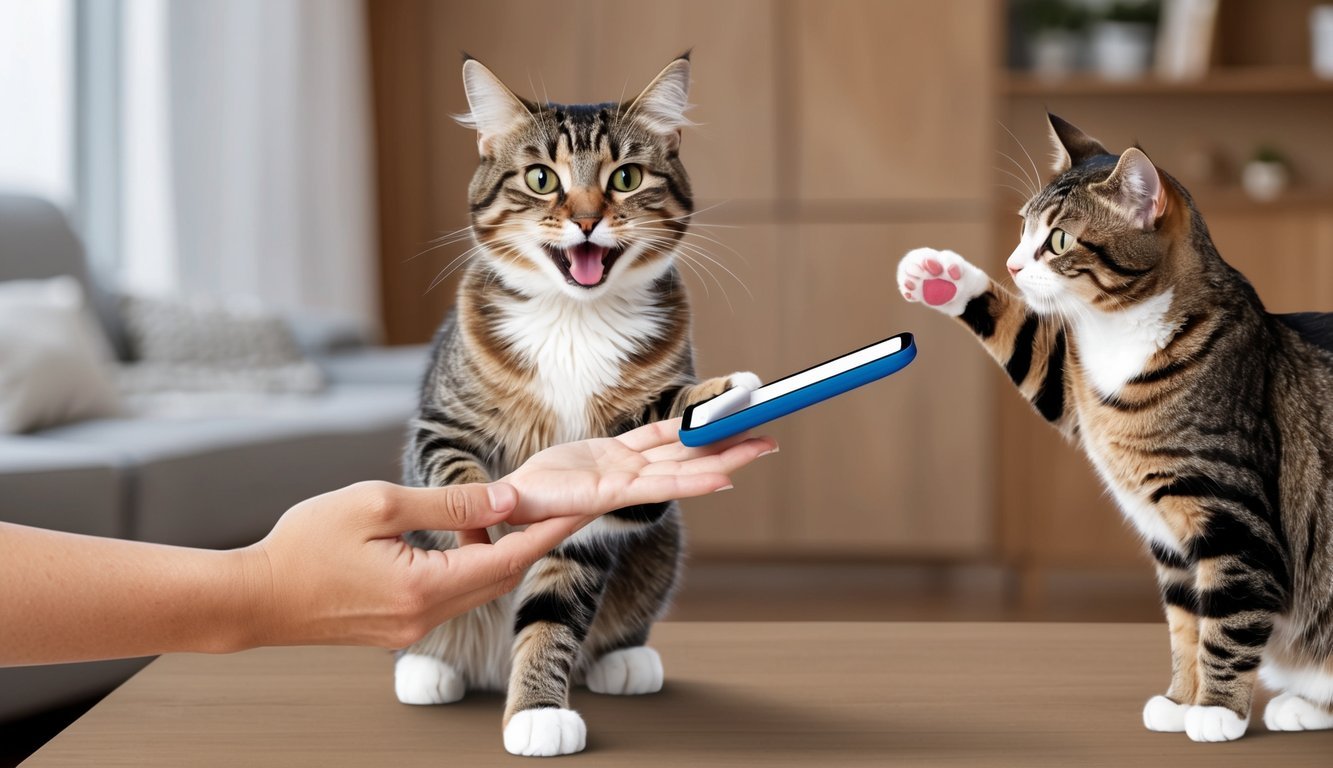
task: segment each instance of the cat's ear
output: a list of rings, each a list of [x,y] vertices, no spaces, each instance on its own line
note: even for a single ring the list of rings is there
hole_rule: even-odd
[[[1089,136],[1079,129],[1061,118],[1048,112],[1048,120],[1055,159],[1053,167],[1055,173],[1060,174],[1081,163],[1088,158],[1109,153],[1098,140]]]
[[[500,81],[489,69],[476,60],[469,57],[464,60],[463,77],[466,97],[469,105],[469,113],[458,117],[458,122],[477,131],[479,152],[483,156],[489,155],[497,138],[509,132],[532,117],[529,108]]]
[[[679,145],[681,130],[692,123],[683,115],[689,107],[688,96],[690,81],[690,66],[688,51],[667,65],[631,103],[624,113],[639,121],[652,131],[665,136],[673,149]]]
[[[1091,186],[1092,190],[1106,196],[1129,217],[1134,224],[1144,230],[1152,229],[1165,212],[1167,205],[1167,193],[1166,186],[1158,170],[1142,150],[1132,146],[1122,154],[1114,170],[1107,179]]]

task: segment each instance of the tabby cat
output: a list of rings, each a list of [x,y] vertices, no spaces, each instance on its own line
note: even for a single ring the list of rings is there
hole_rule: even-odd
[[[1333,355],[1317,343],[1318,318],[1269,314],[1246,279],[1221,259],[1188,192],[1135,147],[1113,156],[1097,141],[1054,115],[1049,118],[1057,159],[1054,179],[1023,206],[1021,239],[1006,264],[1020,295],[1013,295],[954,252],[920,248],[905,255],[898,269],[899,290],[910,301],[922,301],[970,327],[1040,415],[1081,445],[1130,522],[1145,539],[1156,567],[1172,645],[1172,678],[1166,693],[1148,700],[1142,718],[1150,731],[1185,731],[1195,742],[1239,739],[1248,727],[1256,675],[1279,693],[1265,709],[1264,722],[1271,731],[1333,728]]]
[[[540,104],[517,97],[477,60],[466,59],[462,71],[470,113],[463,120],[477,131],[480,162],[469,188],[474,251],[459,288],[457,306],[438,332],[405,456],[405,483],[423,487],[486,481],[505,475],[542,448],[577,439],[614,435],[645,422],[679,415],[688,404],[718,394],[733,385],[758,386],[752,373],[697,382],[694,376],[688,303],[673,260],[692,213],[691,186],[678,154],[689,82],[689,60],[685,56],[672,61],[637,97],[627,102],[581,105]],[[653,622],[663,613],[681,567],[682,529],[675,502],[619,509],[589,525],[532,567],[515,593],[447,622],[398,655],[395,672],[397,697],[406,704],[441,704],[459,700],[467,688],[508,689],[502,740],[510,753],[545,756],[577,752],[585,747],[586,724],[569,706],[570,683],[581,681],[593,692],[618,695],[656,693],[664,682],[659,654],[645,645]],[[456,545],[453,533],[422,530],[407,537],[416,546],[445,549]]]

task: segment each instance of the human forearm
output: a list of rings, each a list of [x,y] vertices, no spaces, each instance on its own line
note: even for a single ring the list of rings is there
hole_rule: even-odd
[[[0,666],[148,655],[174,651],[226,652],[243,648],[258,640],[253,619],[254,592],[259,588],[242,552],[200,550],[63,533],[0,523]]]

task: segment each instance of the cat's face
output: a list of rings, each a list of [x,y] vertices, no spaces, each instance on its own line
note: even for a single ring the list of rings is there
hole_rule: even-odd
[[[682,57],[670,63],[641,94],[627,102],[584,105],[537,104],[518,98],[477,60],[464,63],[464,80],[471,113],[463,120],[477,129],[481,161],[469,189],[474,237],[483,247],[480,252],[507,284],[529,295],[558,292],[583,301],[653,282],[668,268],[692,210],[691,188],[678,154],[689,80],[689,60]]]
[[[1117,157],[1107,151],[1100,143],[1052,114],[1049,118],[1057,157],[1055,178],[1019,210],[1022,222],[1019,242],[1006,264],[1018,288],[1036,311],[1073,317],[1089,308],[1107,312],[1121,310],[1153,296],[1160,288],[1160,271],[1170,251],[1170,235],[1162,226],[1174,198],[1165,180],[1142,151],[1133,147]]]

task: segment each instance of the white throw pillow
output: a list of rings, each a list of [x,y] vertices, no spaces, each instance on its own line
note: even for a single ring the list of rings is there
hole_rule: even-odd
[[[86,309],[81,287],[73,277],[60,277],[44,280],[0,281],[0,434],[24,432],[83,419],[115,414],[118,409],[118,397],[111,373],[111,361],[108,343]]]

